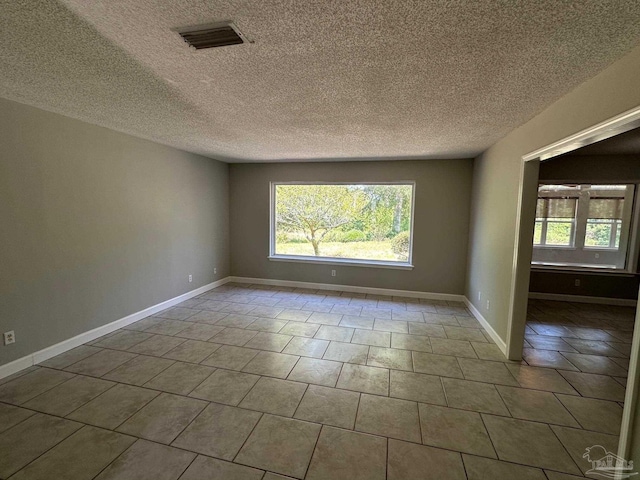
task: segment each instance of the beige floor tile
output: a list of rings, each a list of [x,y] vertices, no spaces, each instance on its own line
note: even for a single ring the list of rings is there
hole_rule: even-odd
[[[119,382],[141,386],[148,381],[168,368],[175,363],[173,360],[141,355],[132,359],[106,374],[103,378]]]
[[[578,475],[579,471],[548,425],[539,423],[487,415],[483,415],[484,422],[500,460],[531,466],[550,469]]]
[[[460,325],[454,316],[450,315],[441,314],[435,313],[426,313],[426,311],[423,315],[426,323],[444,326],[447,325],[456,326]]]
[[[490,384],[470,381],[447,378],[442,378],[448,405],[449,407],[456,408],[484,413],[491,413],[499,415],[509,416],[509,413],[494,385]]]
[[[403,399],[440,405],[446,405],[446,401],[440,377],[416,373],[394,370],[390,370],[390,396]]]
[[[78,423],[43,414],[36,414],[0,435],[0,478],[6,479],[26,465],[69,436],[83,426]]]
[[[181,477],[180,480],[201,480],[205,479],[210,480],[268,480],[267,476],[263,477],[264,471],[216,459],[203,456],[198,456]],[[280,476],[274,476],[275,479]]]
[[[579,427],[578,423],[564,406],[558,400],[553,393],[528,389],[496,386],[502,398],[513,417],[521,419],[535,421],[552,424]]]
[[[213,343],[194,340],[188,340],[163,355],[164,358],[185,362],[198,363],[202,361],[222,346],[221,345]]]
[[[425,323],[421,323],[409,322],[409,333],[413,335],[417,335],[433,337],[440,338],[447,338],[443,326]]]
[[[238,463],[298,478],[303,478],[312,455],[320,430],[320,426],[316,424],[265,414],[247,440],[235,460]]]
[[[386,476],[387,442],[385,438],[324,426],[317,443],[306,478],[308,480],[336,480],[340,479],[359,480],[385,480]]]
[[[192,323],[178,320],[163,319],[145,330],[146,333],[151,333],[161,335],[172,336],[189,327]]]
[[[216,322],[216,326],[228,327],[235,328],[244,329],[255,321],[259,319],[259,317],[249,315],[235,314],[233,313],[228,315],[224,318]]]
[[[581,372],[614,376],[623,377],[627,376],[627,370],[610,359],[608,357],[599,355],[589,355],[569,353],[563,353],[562,355],[578,368]]]
[[[12,479],[23,480],[49,480],[55,478],[70,480],[89,480],[93,478],[137,440],[132,437],[107,430],[89,426],[84,427],[35,460],[15,475]]]
[[[224,312],[236,314],[240,314],[245,315],[250,313],[256,307],[255,305],[236,303],[230,303],[225,306],[220,308],[219,311]]]
[[[431,478],[441,480],[467,480],[460,453],[389,439],[389,454],[387,480],[399,480],[423,478]]]
[[[355,429],[362,432],[421,443],[420,424],[417,403],[410,401],[372,395],[362,394],[356,420]]]
[[[392,320],[397,321],[417,322],[422,323],[424,322],[424,317],[421,311],[416,311],[396,310],[392,310]]]
[[[306,321],[308,323],[312,323],[325,325],[338,326],[342,318],[343,314],[338,314],[322,312],[315,311]],[[305,305],[305,310],[307,307]]]
[[[211,325],[202,323],[193,323],[188,327],[175,335],[178,337],[185,338],[194,340],[207,341],[216,334],[222,331],[224,327],[215,325]]]
[[[0,433],[16,425],[35,414],[35,412],[11,405],[0,403]]]
[[[532,389],[548,391],[573,395],[578,395],[575,389],[556,371],[552,369],[540,367],[534,367],[516,364],[507,364],[507,367],[522,387]]]
[[[391,343],[392,348],[418,351],[431,353],[432,351],[429,337],[425,336],[393,333]]]
[[[472,340],[471,344],[478,357],[483,360],[487,360],[496,361],[506,362],[507,358],[505,356],[502,352],[495,344],[487,343],[473,342]]]
[[[570,338],[563,339],[581,354],[594,355],[599,355],[613,357],[620,357],[624,356],[622,353],[612,346],[605,342],[596,340],[589,340]]]
[[[548,480],[584,480],[585,477],[571,475],[547,470],[545,471]]]
[[[459,358],[458,361],[466,380],[471,380],[497,384],[513,386],[519,386],[519,384],[507,368],[504,363],[500,362],[481,360],[463,358]]]
[[[286,378],[289,374],[299,359],[299,356],[264,351],[260,353],[244,367],[243,372],[280,378]]]
[[[71,373],[44,368],[39,368],[30,373],[20,376],[0,386],[0,401],[11,404],[20,405],[66,381],[74,377]],[[121,352],[112,352],[116,354]]]
[[[196,313],[196,314],[186,319],[186,321],[193,322],[209,324],[214,325],[220,320],[224,318],[228,315],[227,313],[214,311],[203,310]]]
[[[258,334],[258,331],[247,330],[236,328],[225,328],[225,330],[213,336],[210,340],[212,342],[228,345],[243,346]]]
[[[413,366],[414,371],[416,372],[454,378],[464,378],[463,374],[456,357],[445,355],[438,355],[421,352],[412,352]]]
[[[161,445],[144,440],[138,440],[104,470],[95,480],[176,480],[196,457],[194,453],[188,452],[167,446]]]
[[[266,305],[259,305],[251,311],[251,315],[268,318],[276,318],[285,309]]]
[[[540,350],[562,351],[567,352],[572,352],[577,353],[576,349],[559,337],[553,336],[537,335],[534,334],[530,335],[526,335],[525,338],[530,345],[534,348]]]
[[[419,412],[421,424],[422,443],[436,447],[444,448],[486,457],[497,458],[490,439],[480,415],[475,412],[423,404],[419,404]]]
[[[322,325],[316,334],[314,338],[324,340],[344,342],[350,342],[354,333],[354,329],[345,327],[336,326]]]
[[[275,352],[281,352],[291,340],[293,337],[289,335],[283,335],[274,333],[260,332],[244,346],[251,348]]]
[[[340,326],[366,330],[372,330],[374,325],[374,318],[370,317],[356,316],[344,315],[339,325]]]
[[[169,444],[205,407],[207,403],[203,401],[185,397],[162,393],[121,425],[117,431],[161,443]]]
[[[309,324],[301,322],[289,321],[280,331],[281,334],[304,337],[313,337],[322,325],[317,324]]]
[[[344,364],[337,383],[337,388],[380,395],[388,395],[389,385],[389,369],[351,364]]]
[[[228,345],[222,345],[209,356],[200,362],[200,363],[204,365],[233,370],[241,370],[261,351],[247,348]]]
[[[187,395],[216,370],[214,368],[201,365],[197,365],[186,363],[176,362],[161,373],[147,382],[144,386],[146,387],[182,395]]]
[[[523,358],[529,365],[534,366],[554,368],[573,371],[577,371],[579,370],[557,351],[544,350],[523,348]]]
[[[482,333],[481,329],[470,328],[451,326],[443,326],[448,339],[459,340],[479,342],[486,342],[486,339]]]
[[[120,350],[126,350],[152,337],[152,333],[141,332],[129,330],[121,330],[93,344],[94,347],[99,347]]]
[[[115,383],[95,378],[83,376],[77,376],[32,399],[24,404],[26,408],[62,417],[67,415],[115,385]]]
[[[403,350],[392,348],[370,347],[366,365],[401,370],[413,371],[411,352],[407,350]]]
[[[110,429],[115,429],[152,400],[159,395],[159,392],[133,386],[118,384],[93,400],[71,413],[68,418],[92,425]]]
[[[477,358],[475,351],[469,341],[451,339],[431,338],[430,343],[431,341],[432,350],[434,354],[446,355],[469,358]]]
[[[307,388],[308,384],[274,378],[262,377],[240,403],[239,407],[278,415],[292,417]]]
[[[625,391],[625,387],[612,378],[608,376],[593,374],[561,371],[560,373],[582,396],[607,400],[618,401],[624,401]]]
[[[322,358],[330,342],[325,340],[319,340],[310,338],[298,337],[294,337],[287,345],[283,351],[283,353],[308,357],[318,358]],[[320,325],[313,325],[319,328]]]
[[[310,385],[307,390],[295,413],[294,417],[298,419],[344,428],[350,429],[354,428],[355,421],[360,397],[359,393],[343,390],[313,385]]]
[[[463,458],[468,480],[494,480],[502,479],[535,480],[546,480],[545,474],[539,469],[496,460],[469,455],[464,454]]]
[[[389,348],[391,344],[391,333],[389,332],[374,331],[370,330],[356,329],[351,340],[351,343],[372,346]]]
[[[584,475],[593,466],[587,458],[583,457],[587,448],[598,445],[603,447],[606,451],[616,453],[618,446],[618,436],[572,428],[556,426],[551,426],[551,428],[562,443],[571,457],[581,470]],[[597,458],[601,458],[605,455],[601,449],[595,448],[593,457]],[[578,472],[568,472],[572,474]],[[564,471],[556,468],[555,470]]]
[[[623,408],[615,402],[567,395],[556,395],[557,397],[584,429],[615,435],[619,435],[622,419]]]
[[[369,350],[369,346],[337,342],[330,342],[330,343],[323,357],[324,359],[337,361],[364,365],[366,363]]]
[[[361,316],[367,317],[371,317],[376,319],[391,320],[391,309],[376,308],[370,307],[363,307],[361,314]]]
[[[41,367],[33,365],[17,372],[2,378],[0,378],[0,385],[7,383],[27,374],[40,369]]]
[[[154,335],[154,336],[128,349],[129,352],[137,353],[145,355],[162,356],[182,343],[185,342],[185,339],[170,336],[158,335]]]
[[[388,320],[379,318],[375,318],[373,329],[376,331],[383,331],[395,333],[401,333],[408,334],[408,323],[405,321],[400,321]]]
[[[295,309],[284,309],[276,318],[290,321],[301,322],[305,322],[310,316],[314,312]]]
[[[309,358],[302,357],[298,362],[287,378],[290,380],[331,387],[335,387],[337,380],[342,368],[343,363],[333,361]]]
[[[187,308],[177,307],[173,307],[156,314],[155,317],[165,318],[175,320],[184,320],[194,315],[198,311],[193,309]]]
[[[222,369],[218,369],[192,391],[189,396],[193,397],[234,406],[238,405],[259,379],[259,376],[250,374],[226,370]]]
[[[40,363],[40,366],[58,369],[64,369],[70,365],[90,356],[100,351],[101,349],[94,346],[82,345]],[[131,333],[138,333],[136,332],[128,332]]]
[[[261,413],[228,406],[214,404],[209,405],[177,438],[172,445],[180,448],[230,461],[234,458],[249,436],[261,417]]]

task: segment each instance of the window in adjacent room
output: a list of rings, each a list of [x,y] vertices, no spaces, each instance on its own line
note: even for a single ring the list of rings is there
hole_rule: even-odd
[[[561,267],[589,267],[615,269],[625,269],[631,227],[635,185],[602,185],[580,184],[578,185],[540,185],[537,202],[534,238],[533,264]]]
[[[414,184],[409,182],[398,183],[318,184],[288,183],[272,183],[271,208],[271,246],[270,259],[367,264],[406,267],[411,267]]]

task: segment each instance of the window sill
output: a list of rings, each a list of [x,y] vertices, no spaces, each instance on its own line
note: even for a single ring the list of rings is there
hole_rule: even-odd
[[[267,258],[271,261],[318,264],[325,264],[362,267],[392,269],[411,270],[415,267],[410,263],[391,262],[368,260],[346,259],[329,258],[325,257],[320,258],[316,258],[301,256],[272,255]]]
[[[624,276],[628,276],[632,277],[638,275],[625,269],[616,269],[608,267],[583,267],[575,265],[569,265],[565,266],[559,265],[545,265],[532,263],[531,267],[531,271],[548,272],[552,271],[562,273],[580,273],[601,275]]]

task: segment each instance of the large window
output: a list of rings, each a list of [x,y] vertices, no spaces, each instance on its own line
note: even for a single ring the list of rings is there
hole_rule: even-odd
[[[376,184],[306,184],[272,183],[271,258],[276,259],[376,264],[394,266],[411,266],[414,183]]]
[[[632,214],[634,191],[634,185],[582,185],[540,185],[539,189],[535,222],[533,263],[553,266],[592,267],[616,269],[625,269]]]

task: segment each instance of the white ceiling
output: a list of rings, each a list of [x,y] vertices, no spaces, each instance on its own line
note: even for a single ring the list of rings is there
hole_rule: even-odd
[[[636,0],[592,0],[581,2],[551,0],[510,1],[428,0],[60,0],[0,0],[0,96],[226,161],[437,158],[469,157],[477,154],[640,43],[640,3]],[[171,28],[232,19],[253,44],[196,51],[189,49]]]

